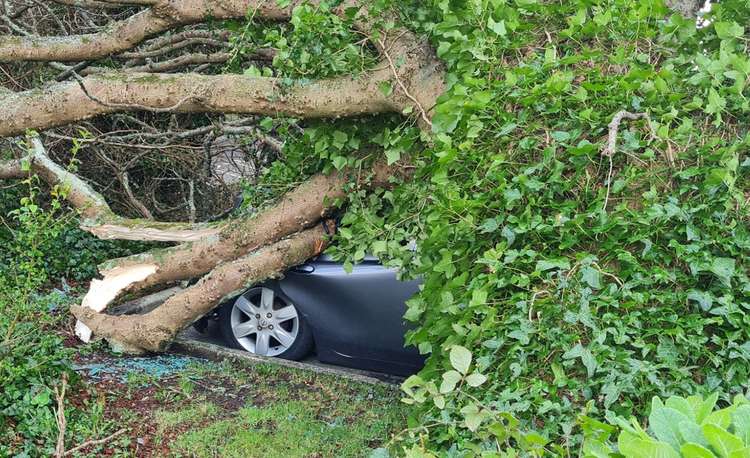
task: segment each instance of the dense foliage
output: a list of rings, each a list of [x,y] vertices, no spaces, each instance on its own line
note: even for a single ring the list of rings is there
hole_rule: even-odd
[[[648,419],[649,426],[648,431],[644,430],[634,418],[629,423],[619,418],[618,423],[621,429],[617,437],[617,452],[627,458],[632,458],[649,456],[706,458],[717,457],[741,458],[747,456],[750,451],[750,402],[742,395],[736,396],[731,405],[725,408],[714,410],[719,395],[715,394],[704,399],[700,396],[691,396],[686,398],[673,396],[662,402],[658,397],[654,397]],[[615,453],[613,445],[608,442],[616,427],[585,418],[584,423],[587,434],[582,455],[588,457],[608,457]]]
[[[409,276],[423,276],[423,292],[411,302],[406,316],[418,325],[408,339],[431,357],[423,373],[405,382],[406,400],[419,406],[413,421],[411,455],[473,456],[504,448],[502,412],[511,413],[550,440],[547,451],[570,452],[582,442],[576,416],[588,403],[591,415],[626,415],[641,409],[652,397],[723,390],[728,396],[747,389],[750,353],[746,310],[750,305],[748,210],[748,78],[750,67],[745,30],[750,9],[745,1],[721,0],[699,21],[674,15],[661,0],[582,0],[546,3],[537,0],[442,1],[382,4],[399,8],[413,28],[429,36],[448,69],[449,91],[440,99],[429,140],[412,124],[388,118],[363,122],[320,122],[288,140],[287,156],[291,164],[321,160],[330,168],[356,163],[370,144],[382,146],[389,161],[406,159],[416,166],[415,177],[394,190],[374,195],[353,192],[334,251],[352,262],[372,251]],[[643,119],[622,121],[618,133],[618,146],[611,158],[604,154],[610,120],[621,110],[642,114]],[[295,182],[301,169],[278,165],[266,175],[267,183]],[[472,357],[466,372],[456,371],[450,356],[460,346]],[[300,31],[312,40],[326,40],[301,24],[312,20],[306,12],[288,33]],[[293,68],[277,64],[279,74],[297,77]],[[411,240],[419,241],[416,254],[406,247]],[[369,135],[377,122],[379,134]]]

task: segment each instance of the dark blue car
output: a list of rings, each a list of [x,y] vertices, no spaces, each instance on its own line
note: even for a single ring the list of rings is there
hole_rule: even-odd
[[[323,255],[288,271],[282,279],[270,281],[248,290],[219,309],[218,318],[221,331],[228,345],[260,355],[296,360],[304,359],[314,350],[321,362],[402,375],[407,375],[420,370],[424,360],[414,347],[404,347],[404,336],[407,326],[403,318],[405,302],[418,291],[419,281],[402,282],[397,279],[396,272],[381,265],[375,257],[368,257],[348,274],[342,264],[334,261],[329,256]]]

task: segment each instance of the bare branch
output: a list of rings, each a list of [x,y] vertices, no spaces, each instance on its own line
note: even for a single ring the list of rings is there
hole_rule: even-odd
[[[122,9],[121,8],[129,6],[150,6],[156,3],[158,0],[52,0],[57,3],[71,6],[89,8]]]
[[[147,38],[180,26],[202,22],[209,18],[218,19],[242,18],[250,11],[255,11],[255,17],[271,20],[284,20],[290,17],[291,7],[280,8],[275,1],[257,0],[184,0],[180,1],[158,0],[151,7],[124,20],[110,24],[105,31],[92,34],[50,37],[34,36],[0,36],[0,62],[25,60],[34,61],[80,61],[100,58],[125,51],[132,48]]]
[[[141,214],[145,218],[149,220],[153,220],[154,218],[152,214],[148,209],[134,194],[131,189],[130,184],[129,175],[127,171],[123,171],[123,172],[119,174],[118,178],[121,183],[130,202]],[[189,222],[194,223],[195,221],[194,219]]]
[[[58,83],[41,89],[0,96],[3,109],[0,113],[0,136],[18,135],[28,129],[45,129],[109,113],[142,110],[154,111],[239,113],[274,115],[285,114],[302,118],[341,117],[388,112],[398,110],[378,89],[378,82],[391,77],[385,70],[358,78],[347,77],[288,85],[283,80],[241,75],[210,75],[188,74],[163,75],[115,72],[89,76],[78,81]]]
[[[202,224],[159,222],[137,219],[127,219],[114,214],[103,197],[78,176],[64,169],[50,159],[38,135],[31,135],[28,140],[29,144],[29,155],[25,159],[29,164],[28,168],[22,168],[22,160],[16,160],[0,163],[0,178],[22,178],[32,173],[36,174],[51,186],[59,185],[66,189],[66,198],[73,207],[79,210],[82,217],[81,228],[103,239],[147,240],[184,242],[198,240],[218,234],[222,226],[215,224]]]

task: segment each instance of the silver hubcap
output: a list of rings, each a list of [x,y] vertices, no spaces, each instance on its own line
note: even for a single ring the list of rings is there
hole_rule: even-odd
[[[266,356],[276,356],[283,353],[292,346],[296,339],[299,331],[299,317],[295,307],[276,295],[272,289],[265,287],[258,287],[247,291],[235,301],[231,315],[231,327],[235,337],[242,347],[255,354]]]

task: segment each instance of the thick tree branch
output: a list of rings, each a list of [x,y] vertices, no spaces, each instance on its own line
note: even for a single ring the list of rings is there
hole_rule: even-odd
[[[198,318],[209,312],[224,300],[240,293],[245,289],[264,280],[281,275],[290,266],[298,265],[320,253],[326,246],[326,234],[320,225],[243,256],[238,259],[221,265],[212,271],[193,286],[169,298],[164,304],[144,315],[113,316],[100,313],[89,307],[71,306],[71,312],[97,335],[106,338],[115,348],[132,353],[140,353],[145,350],[155,352],[164,351],[178,333]]]
[[[143,275],[139,278],[134,277],[120,289],[124,292],[135,293],[157,285],[195,278],[208,272],[222,262],[236,258],[289,235],[313,226],[346,196],[346,183],[357,183],[358,179],[347,174],[334,173],[329,175],[316,175],[285,196],[274,206],[254,217],[233,220],[222,229],[216,237],[207,238],[190,243],[114,260],[99,267],[106,281],[108,277],[119,275],[124,269],[139,268]],[[395,166],[389,167],[380,163],[375,165],[371,176],[364,175],[362,184],[370,188],[389,186],[391,178],[399,176],[400,170]],[[92,288],[83,301],[99,301],[99,293]],[[116,288],[108,284],[101,288],[110,292]],[[105,305],[114,300],[114,295]]]
[[[291,6],[283,8],[278,6],[277,1],[263,0],[158,0],[149,8],[125,20],[110,24],[104,31],[95,34],[48,37],[36,36],[27,37],[15,36],[0,36],[0,61],[78,61],[96,59],[119,53],[132,48],[147,38],[177,27],[202,22],[209,18],[218,19],[244,18],[248,11],[254,12],[255,17],[271,20],[284,20],[290,18]]]
[[[75,81],[54,84],[41,89],[0,96],[0,136],[18,135],[28,129],[44,129],[78,121],[102,114],[136,110],[191,112],[248,113],[271,115],[283,114],[303,118],[342,117],[387,112],[397,109],[378,89],[378,83],[389,77],[388,73],[381,71],[358,78],[348,77],[287,85],[280,79],[235,75],[205,75],[193,74],[161,75],[117,72],[91,76]]]

